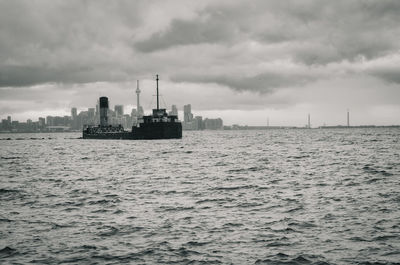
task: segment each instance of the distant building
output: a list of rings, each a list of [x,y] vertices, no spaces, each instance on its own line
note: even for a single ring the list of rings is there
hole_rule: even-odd
[[[188,105],[184,105],[184,120],[182,124],[182,129],[185,130],[196,130],[196,125],[194,121],[193,123],[193,115],[191,112],[191,106],[189,103]]]
[[[204,121],[202,116],[197,116],[193,118],[193,115],[191,111],[191,106],[189,103],[188,105],[184,105],[184,120],[182,123],[182,129],[185,130],[202,130],[206,129],[211,130],[218,130],[223,129],[223,123],[222,119],[219,118],[215,119],[210,119],[206,118]]]
[[[194,124],[195,130],[203,130],[205,126],[204,127],[204,123],[202,117],[203,116],[196,116],[193,122],[194,122],[195,126]]]
[[[173,115],[178,116],[178,110],[176,106],[177,105],[173,105],[171,106],[171,110],[169,114],[169,115]]]
[[[78,108],[75,107],[71,108],[71,116],[72,120],[75,120],[77,116],[77,109]]]
[[[143,117],[144,115],[144,111],[142,106],[139,106],[138,111],[138,117]]]
[[[1,130],[4,131],[11,131],[11,118],[9,115],[7,119],[2,119],[1,126]]]
[[[95,125],[96,123],[96,119],[95,108],[88,108],[88,116],[87,125]]]
[[[222,119],[219,118],[215,119],[208,119],[207,117],[204,121],[204,125],[205,129],[210,130],[216,130],[223,129],[223,123]]]
[[[115,105],[114,108],[115,113],[117,117],[122,117],[124,115],[123,106],[124,105]]]
[[[124,114],[123,117],[123,121],[122,126],[125,128],[131,128],[133,125],[133,121],[132,117],[128,114]]]
[[[71,108],[71,129],[76,130],[78,129],[77,120],[77,109],[78,108],[75,107]]]
[[[193,119],[193,114],[191,112],[191,106],[189,103],[188,105],[184,105],[184,122],[191,122]]]
[[[11,131],[16,132],[18,131],[19,125],[19,121],[11,121]]]
[[[45,119],[46,118],[39,117],[38,120],[38,125],[40,129],[41,130],[43,130],[44,129],[46,124]]]
[[[89,122],[88,116],[89,117],[88,111],[82,111],[78,114],[77,119],[77,128],[80,130],[82,130],[83,126],[88,124]]]
[[[46,119],[46,125],[49,126],[53,126],[54,124],[54,120],[52,116],[47,116]]]

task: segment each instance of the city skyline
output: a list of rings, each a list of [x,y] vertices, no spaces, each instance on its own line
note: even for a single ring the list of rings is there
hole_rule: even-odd
[[[0,18],[3,25],[0,44],[0,117],[12,116],[19,120],[35,119],[44,113],[48,115],[66,115],[72,107],[86,110],[99,95],[108,96],[112,102],[129,107],[136,105],[135,91],[137,79],[141,82],[141,101],[145,110],[150,110],[156,73],[160,75],[160,93],[167,95],[165,100],[168,105],[182,106],[190,101],[200,116],[220,117],[228,124],[266,125],[268,117],[270,125],[287,126],[305,126],[309,112],[314,126],[346,124],[346,112],[350,108],[352,125],[374,124],[379,125],[400,124],[400,71],[400,44],[398,37],[400,30],[398,19],[400,5],[398,1],[262,1],[169,1],[165,2],[139,1],[88,2],[86,1],[35,1],[0,1]]]
[[[112,106],[109,102],[107,97],[100,97],[95,107],[91,107],[78,111],[77,107],[72,107],[69,115],[58,116],[44,115],[35,119],[30,118],[25,121],[16,120],[9,116],[3,119],[0,116],[0,132],[37,132],[60,131],[82,131],[84,128],[102,126],[101,114],[100,101],[107,98],[107,104],[105,117],[108,124],[114,126],[121,127],[129,130],[138,124],[143,116],[148,115],[144,111],[141,105],[136,106],[132,108],[125,113],[126,108],[122,105],[118,104]],[[203,121],[203,116],[194,116],[191,111],[191,104],[183,105],[182,124],[184,130],[216,130],[223,129],[223,122],[221,118],[216,119],[205,117]],[[169,110],[165,108],[170,115],[175,115],[179,119],[178,109],[176,105],[172,105]],[[137,100],[139,97],[140,91],[137,90]]]
[[[336,123],[337,124],[324,122],[320,124],[311,124],[311,113],[304,114],[304,120],[300,121],[300,124],[284,124],[280,123],[270,124],[270,117],[266,115],[266,120],[262,124],[241,122],[235,123],[229,122],[225,124],[229,126],[235,125],[246,126],[272,126],[297,127],[316,128],[326,126],[364,126],[368,125],[381,126],[391,126],[393,125],[398,126],[400,123],[386,124],[361,123],[353,120],[350,125],[350,110],[346,109],[345,116],[342,122]],[[69,116],[73,118],[74,116],[72,112],[78,113],[87,112],[92,110],[95,111],[95,108],[91,107],[86,108],[84,107],[79,108],[75,107],[72,107],[69,112],[70,115],[66,112],[54,115],[47,115],[43,113],[33,117],[29,117],[26,119],[13,119],[13,121],[23,122],[36,121],[40,120],[40,118],[53,117],[64,117]],[[120,104],[111,105],[109,109],[113,112],[119,112],[125,115],[136,116],[137,106],[133,105],[127,105],[127,106]],[[172,104],[169,109],[167,106],[161,106],[173,115],[177,115],[179,119],[184,122],[188,121],[185,114],[185,107],[188,105],[183,105],[181,109],[174,104]],[[211,119],[220,119],[220,117],[215,116],[219,112],[195,111],[197,116],[203,117],[203,114],[211,114]],[[151,113],[151,109],[143,109],[140,105],[141,113]],[[6,116],[0,116],[0,120],[10,117],[14,117],[11,114]],[[196,117],[192,115],[190,121]],[[132,111],[123,111],[129,109]]]

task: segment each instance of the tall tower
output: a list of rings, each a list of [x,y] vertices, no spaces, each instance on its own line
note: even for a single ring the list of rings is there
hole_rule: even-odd
[[[350,122],[349,117],[350,119],[349,114],[349,109],[347,109],[347,127],[350,127]]]
[[[308,114],[308,128],[311,128],[310,118],[310,114]]]
[[[140,114],[140,102],[139,98],[140,96],[140,92],[141,92],[139,88],[139,80],[137,80],[137,87],[136,91],[137,97],[137,113],[138,117],[143,115],[142,114],[141,112]]]

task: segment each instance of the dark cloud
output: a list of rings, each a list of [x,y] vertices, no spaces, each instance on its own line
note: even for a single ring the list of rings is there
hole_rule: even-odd
[[[212,5],[200,11],[196,17],[188,20],[174,20],[163,30],[155,33],[148,38],[138,42],[134,45],[139,51],[146,52],[160,51],[171,48],[204,43],[225,45],[228,49],[231,45],[246,41],[256,41],[266,45],[281,45],[285,47],[285,56],[289,57],[296,62],[309,65],[324,64],[346,60],[352,61],[361,56],[371,60],[398,51],[400,47],[398,39],[400,32],[398,21],[400,6],[398,1],[344,1],[257,1],[228,5]]]
[[[134,45],[139,51],[146,52],[152,52],[168,48],[179,45],[188,45],[204,43],[227,43],[232,41],[236,34],[236,30],[234,26],[214,19],[208,19],[204,21],[200,20],[194,21],[174,20],[165,32],[158,32],[154,34],[148,39],[138,42]]]
[[[271,72],[269,73],[264,73],[251,76],[229,75],[194,75],[190,76],[186,75],[183,76],[175,75],[171,77],[172,81],[177,82],[211,83],[213,83],[231,88],[240,91],[247,91],[247,90],[259,93],[272,93],[275,89],[283,87],[289,87],[294,85],[305,84],[313,80],[315,80],[318,78],[304,74],[290,74],[284,75]]]
[[[386,67],[382,68],[380,67],[376,67],[378,68],[371,69],[367,72],[371,75],[379,78],[391,83],[400,84],[400,71],[399,67]]]
[[[106,81],[115,81],[122,80],[127,78],[127,74],[120,72],[116,72],[105,68],[101,66],[93,67],[86,66],[84,67],[64,66],[60,66],[60,68],[42,67],[32,66],[12,66],[0,66],[0,87],[12,87],[29,86],[46,83],[63,83],[67,84],[82,83]]]
[[[17,1],[0,1],[0,86],[27,86],[50,82],[71,83],[77,83],[120,80],[126,79],[127,55],[124,47],[135,29],[140,23],[137,7],[141,6],[140,2],[120,1],[116,4],[109,1],[42,1],[36,2],[15,0]]]

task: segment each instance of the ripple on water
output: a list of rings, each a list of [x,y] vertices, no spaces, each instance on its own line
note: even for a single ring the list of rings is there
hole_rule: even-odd
[[[153,264],[162,263],[285,264],[396,264],[400,258],[398,243],[400,216],[399,208],[400,154],[399,129],[370,129],[185,132],[183,139],[178,141],[86,141],[78,138],[81,134],[6,135],[0,150],[0,164],[2,179],[0,186],[0,259],[6,263],[36,263],[109,264],[132,263]]]

